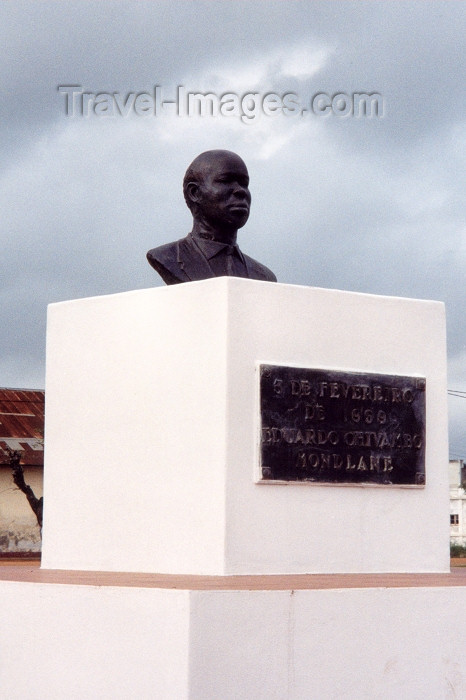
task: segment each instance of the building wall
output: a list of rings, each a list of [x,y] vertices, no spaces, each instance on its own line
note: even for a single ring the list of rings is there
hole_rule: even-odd
[[[462,487],[464,471],[464,464],[462,460],[450,460],[449,466],[450,484],[450,539],[452,544],[466,545],[466,490]]]
[[[37,520],[24,494],[14,484],[11,468],[2,466],[0,470],[0,556],[8,554],[25,553],[37,553],[41,551],[41,535]],[[43,495],[43,470],[39,467],[24,468],[25,481],[32,489],[38,499]]]

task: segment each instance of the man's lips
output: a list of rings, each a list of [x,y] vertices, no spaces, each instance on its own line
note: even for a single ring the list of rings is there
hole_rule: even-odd
[[[249,205],[246,203],[234,203],[229,206],[230,209],[236,209],[244,211],[249,211]]]

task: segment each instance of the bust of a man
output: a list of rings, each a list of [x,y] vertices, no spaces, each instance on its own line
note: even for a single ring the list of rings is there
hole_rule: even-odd
[[[185,238],[150,250],[147,254],[148,261],[168,285],[226,275],[276,282],[276,277],[268,268],[241,252],[237,244],[237,231],[248,221],[251,199],[248,170],[242,159],[234,153],[226,150],[211,150],[200,154],[187,169],[183,183],[183,191],[186,202],[193,215],[193,229]]]

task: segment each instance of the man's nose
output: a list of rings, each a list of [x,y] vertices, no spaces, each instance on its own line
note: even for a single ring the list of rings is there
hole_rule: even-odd
[[[240,194],[247,198],[251,195],[250,194],[247,186],[240,184],[242,183],[236,182],[233,190],[235,194]]]

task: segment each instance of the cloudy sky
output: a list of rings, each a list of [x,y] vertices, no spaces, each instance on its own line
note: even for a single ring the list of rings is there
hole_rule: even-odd
[[[251,216],[240,237],[241,248],[273,269],[280,282],[445,301],[447,310],[450,389],[466,393],[466,330],[464,274],[466,260],[465,197],[465,4],[458,2],[269,2],[265,1],[153,2],[11,2],[0,4],[0,173],[1,305],[4,325],[0,343],[0,387],[44,388],[46,306],[51,302],[160,285],[161,281],[145,260],[145,250],[186,235],[192,223],[182,197],[181,182],[187,164],[204,149],[225,148],[239,152],[249,167],[253,200]],[[174,100],[180,85],[187,91],[260,95],[295,95],[306,113],[264,115],[259,108],[250,120],[237,115],[177,116],[169,106],[153,115],[149,98],[138,115],[131,102],[138,93],[153,95],[158,84],[163,100]],[[66,95],[56,88],[75,84],[88,94],[117,93],[128,108],[127,117],[104,106],[106,97],[88,102],[89,116],[81,116],[78,98],[74,116],[66,113]],[[466,398],[450,397],[451,455],[466,458]],[[353,93],[378,93],[383,101],[383,115],[356,116],[350,111]],[[318,94],[348,96],[325,115],[312,112],[311,99]]]

